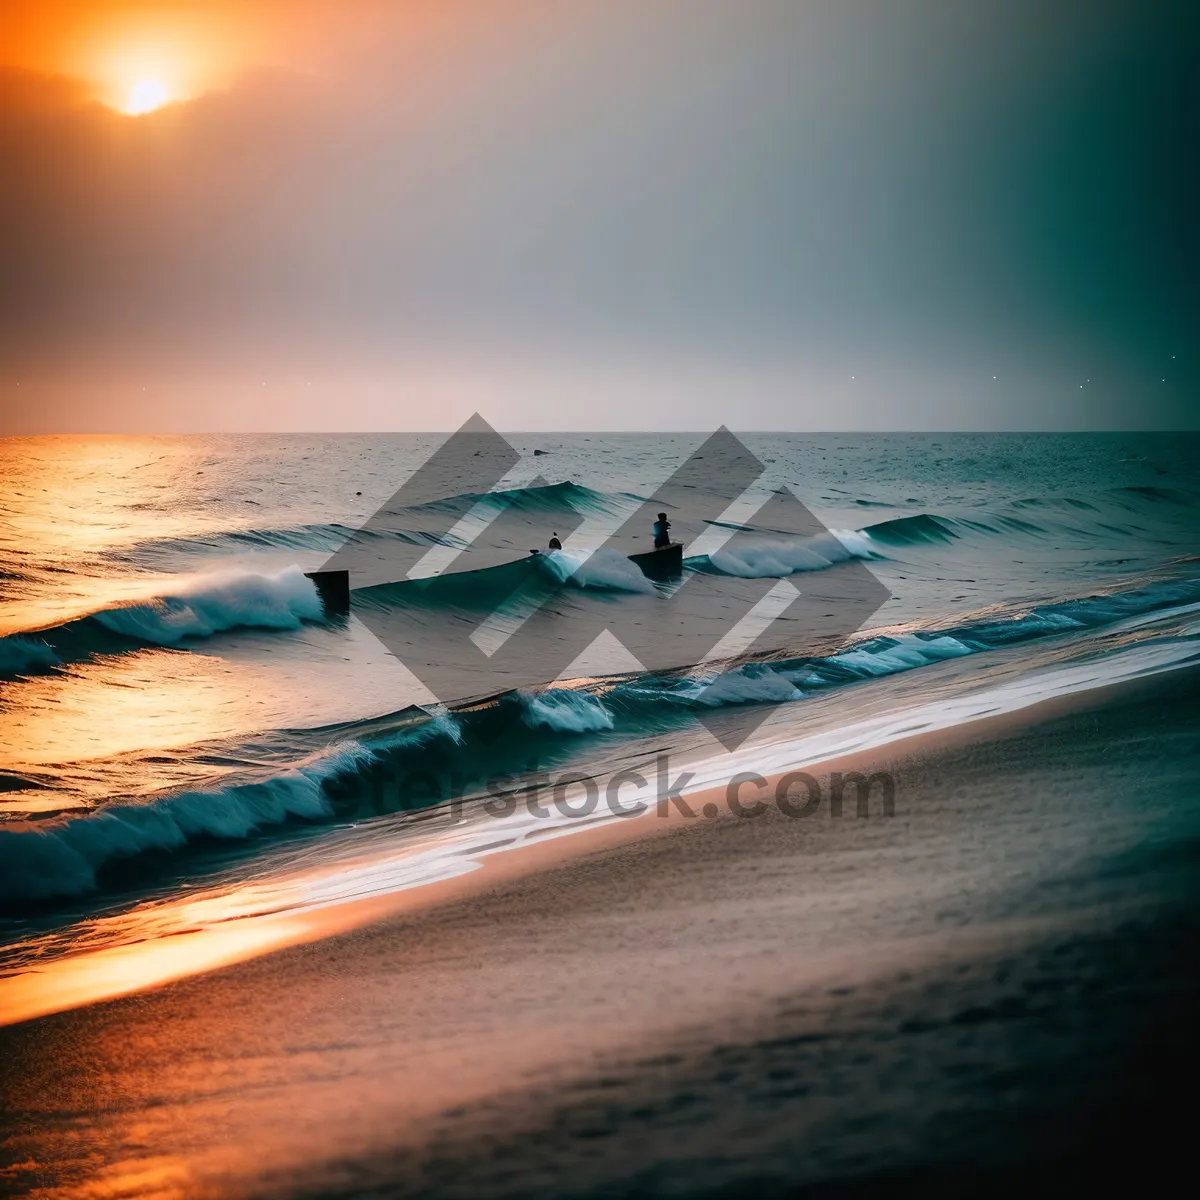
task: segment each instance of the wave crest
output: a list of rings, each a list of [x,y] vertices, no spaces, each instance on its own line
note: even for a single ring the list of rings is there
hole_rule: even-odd
[[[578,587],[641,593],[648,593],[655,590],[653,584],[634,563],[618,552],[602,548],[590,553],[583,551],[557,550],[542,553],[534,557],[534,561],[545,566],[557,581],[570,583]]]
[[[243,839],[265,826],[278,825],[292,818],[327,819],[332,811],[321,786],[329,777],[352,770],[372,753],[363,746],[352,742],[315,760],[265,780],[244,783],[213,791],[177,793],[142,803],[114,804],[86,815],[0,830],[0,903],[13,904],[84,894],[98,889],[97,873],[113,861],[156,851],[169,853],[202,838]]]
[[[751,538],[735,539],[706,558],[688,559],[688,565],[704,571],[746,578],[785,577],[794,573],[824,570],[852,559],[867,559],[881,557],[870,546],[868,541],[858,530],[828,533],[802,538]]]
[[[94,614],[94,619],[111,632],[154,644],[172,646],[189,637],[204,637],[238,627],[298,629],[303,621],[321,621],[323,614],[322,604],[313,582],[294,566],[274,576],[235,571],[204,575],[176,592],[143,602],[106,609]]]
[[[598,698],[587,693],[562,688],[551,689],[532,695],[521,695],[523,708],[522,719],[530,728],[544,727],[555,731],[579,733],[594,732],[614,728],[614,717]]]
[[[17,635],[0,638],[0,675],[16,675],[38,670],[42,670],[56,666],[60,661],[58,656],[52,648],[44,642]]]
[[[315,586],[296,566],[275,574],[230,570],[190,576],[162,594],[105,608],[40,631],[37,639],[17,633],[0,639],[0,675],[16,675],[53,668],[62,662],[87,658],[92,654],[124,650],[132,643],[173,647],[190,638],[204,638],[236,628],[298,629],[302,623],[323,621],[323,605]]]

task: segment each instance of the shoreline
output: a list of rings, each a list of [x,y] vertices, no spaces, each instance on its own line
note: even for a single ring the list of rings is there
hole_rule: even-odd
[[[166,986],[179,980],[219,971],[262,956],[326,940],[428,909],[483,895],[496,887],[633,841],[656,838],[690,824],[711,824],[756,818],[731,813],[725,783],[684,792],[683,803],[695,815],[686,817],[673,802],[662,815],[662,804],[631,816],[589,817],[587,827],[560,824],[523,836],[519,844],[475,851],[470,867],[451,877],[413,884],[361,899],[341,900],[303,910],[221,919],[205,927],[55,959],[33,970],[0,978],[0,1028]],[[744,789],[742,805],[767,804],[759,813],[779,808],[777,790],[781,777],[797,771],[811,778],[856,773],[870,779],[885,765],[923,751],[938,751],[999,737],[1012,730],[1031,727],[1064,713],[1105,705],[1126,690],[1195,667],[1185,662],[1142,676],[1088,686],[894,738],[860,749],[776,770],[764,769],[757,793]],[[847,791],[842,820],[858,820],[854,793]],[[753,749],[729,756],[746,772],[757,751]],[[830,820],[823,787],[821,810],[797,815]],[[907,720],[913,709],[889,715],[887,721]],[[877,812],[880,797],[873,792],[869,803]]]

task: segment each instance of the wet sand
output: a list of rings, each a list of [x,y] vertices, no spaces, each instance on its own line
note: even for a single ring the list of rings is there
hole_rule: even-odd
[[[20,1195],[655,1195],[790,1194],[798,1187],[894,1192],[1018,1187],[1061,1194],[1129,1169],[1147,1186],[1169,1158],[1170,1085],[1195,1063],[1196,919],[1197,672],[1189,669],[885,748],[853,763],[897,777],[896,816],[830,818],[827,801],[811,818],[791,819],[772,806],[755,819],[638,819],[489,859],[487,867],[359,927],[156,989],[1,1029],[4,1187]],[[1153,1155],[1128,1138],[1155,1128]]]

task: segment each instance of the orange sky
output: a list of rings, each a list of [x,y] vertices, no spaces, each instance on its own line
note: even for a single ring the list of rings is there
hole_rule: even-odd
[[[108,103],[121,103],[134,83],[143,76],[161,78],[173,98],[184,98],[225,83],[261,50],[262,16],[259,5],[228,3],[153,3],[146,0],[63,0],[49,3],[32,0],[11,0],[4,6],[2,53],[5,64],[39,72],[69,75],[95,85],[97,97]]]
[[[0,64],[43,73],[67,75],[89,83],[96,98],[114,107],[124,107],[130,88],[142,78],[161,78],[172,100],[185,100],[229,85],[245,72],[266,66],[319,71],[341,52],[371,38],[383,23],[422,21],[421,10],[430,10],[429,0],[354,0],[350,5],[333,0],[5,0],[0,10]]]

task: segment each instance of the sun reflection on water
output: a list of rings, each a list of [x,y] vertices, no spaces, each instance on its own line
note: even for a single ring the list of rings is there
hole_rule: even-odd
[[[19,437],[0,442],[0,475],[6,483],[0,498],[0,564],[12,567],[11,578],[0,577],[0,635],[49,626],[118,602],[152,595],[163,577],[134,552],[141,546],[253,526],[255,513],[247,503],[246,486],[224,458],[205,452],[213,448],[198,440],[145,436],[125,437]],[[178,565],[168,559],[161,564],[174,572]]]
[[[122,755],[148,755],[238,733],[264,725],[264,701],[247,687],[246,672],[217,658],[168,650],[149,649],[117,659],[106,656],[71,666],[67,672],[30,679],[20,684],[20,704],[0,705],[0,769],[33,772],[53,765],[59,787],[68,785],[82,796],[138,795],[167,785],[219,774],[219,769],[208,764],[200,775],[182,760],[172,772],[169,755],[159,755],[150,774],[139,757],[123,765],[112,760]]]

